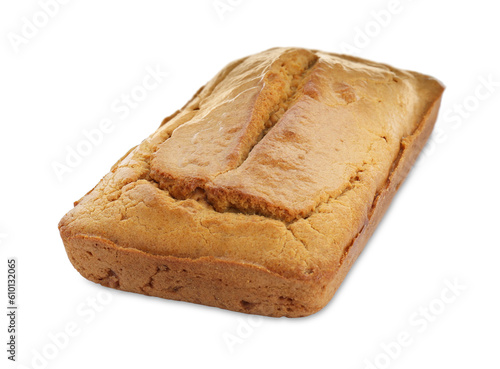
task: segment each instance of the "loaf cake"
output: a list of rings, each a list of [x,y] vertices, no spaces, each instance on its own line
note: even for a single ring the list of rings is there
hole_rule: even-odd
[[[271,316],[303,317],[316,312],[328,303],[374,230],[430,134],[437,117],[443,86],[431,77],[354,57],[298,48],[274,48],[230,63],[194,95],[184,107],[167,118],[153,134],[119,160],[107,175],[61,219],[59,229],[70,261],[83,277],[107,287],[175,300],[179,300],[247,313]]]

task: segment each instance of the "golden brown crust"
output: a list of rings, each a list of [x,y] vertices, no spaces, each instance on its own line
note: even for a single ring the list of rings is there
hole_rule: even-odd
[[[229,82],[231,75],[247,58],[232,64],[209,83],[178,113],[114,167],[110,173],[61,220],[60,230],[70,259],[83,276],[95,282],[124,290],[216,306],[232,310],[272,316],[302,316],[311,314],[323,307],[331,298],[377,224],[429,135],[435,121],[443,87],[432,78],[349,57],[313,52],[318,58],[314,67],[324,69],[318,73],[311,71],[300,87],[305,100],[296,95],[292,109],[302,109],[306,117],[317,115],[317,120],[310,119],[310,124],[321,126],[322,117],[329,116],[317,103],[319,94],[327,96],[323,101],[340,102],[334,109],[339,119],[332,131],[315,129],[299,132],[304,126],[291,127],[298,122],[294,114],[282,114],[264,138],[270,142],[284,132],[293,132],[283,145],[293,143],[299,133],[302,138],[316,137],[318,146],[324,150],[330,149],[328,138],[355,135],[340,158],[354,159],[348,149],[361,151],[360,159],[346,170],[337,173],[339,184],[301,213],[299,206],[288,206],[289,213],[276,211],[288,208],[284,203],[267,213],[270,205],[277,205],[278,195],[249,209],[256,214],[245,214],[245,209],[218,212],[212,207],[221,199],[226,202],[235,192],[234,180],[259,180],[250,156],[273,147],[260,141],[246,160],[237,159],[239,169],[226,171],[221,179],[227,182],[193,191],[184,199],[175,198],[154,181],[150,165],[151,159],[161,145],[169,141],[173,131],[203,112],[203,102]],[[380,105],[355,103],[361,98],[374,100],[381,96],[386,100]],[[247,197],[257,199],[264,187],[254,186]],[[352,131],[345,116],[354,117],[359,129]],[[337,68],[335,80],[324,77],[334,72],[324,72],[328,67]],[[319,175],[330,168],[313,156],[320,169]],[[290,50],[274,49],[274,61],[277,55],[290,54]],[[283,186],[295,190],[300,181]],[[232,205],[241,205],[241,195]],[[390,124],[369,124],[382,120]],[[162,270],[164,264],[169,268],[167,274]],[[226,186],[231,192],[219,191]],[[228,177],[234,182],[227,186]]]
[[[198,188],[204,188],[206,183],[220,174],[238,167],[262,136],[265,130],[270,128],[277,119],[282,106],[290,99],[305,73],[316,59],[314,54],[306,50],[295,50],[283,51],[275,49],[247,58],[230,72],[227,76],[200,105],[198,114],[185,124],[176,129],[170,138],[158,146],[158,150],[154,153],[151,165],[151,177],[159,183],[160,187],[169,191],[172,196],[185,199]]]

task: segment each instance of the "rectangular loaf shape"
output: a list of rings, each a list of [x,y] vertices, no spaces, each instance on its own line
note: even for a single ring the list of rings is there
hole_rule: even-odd
[[[296,48],[275,48],[230,63],[199,91],[183,108],[164,120],[153,134],[119,160],[97,186],[76,203],[74,208],[60,220],[59,229],[70,261],[85,278],[108,287],[175,300],[180,300],[254,314],[295,317],[306,316],[318,311],[328,303],[374,230],[432,131],[444,87],[431,77],[348,56]]]

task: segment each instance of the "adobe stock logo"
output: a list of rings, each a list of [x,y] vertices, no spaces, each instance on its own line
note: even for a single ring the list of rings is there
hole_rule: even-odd
[[[19,53],[21,46],[27,44],[40,33],[40,31],[48,25],[51,19],[55,18],[58,15],[62,5],[66,5],[70,0],[38,0],[39,9],[33,13],[30,17],[22,17],[19,32],[8,32],[7,37],[15,53]]]
[[[442,113],[443,118],[441,122],[437,125],[423,150],[423,154],[427,157],[433,154],[436,150],[437,146],[447,141],[451,132],[457,130],[463,126],[465,121],[471,118],[475,112],[479,110],[486,102],[496,96],[500,87],[500,80],[496,78],[492,73],[486,76],[480,75],[477,78],[478,82],[472,91],[459,102],[453,103],[451,107],[444,109]]]
[[[242,2],[242,0],[215,0],[212,2],[212,6],[221,21],[224,21],[226,18],[226,13],[232,13]]]
[[[388,369],[394,361],[396,361],[417,339],[418,334],[422,334],[444,314],[450,309],[450,305],[454,304],[459,296],[468,288],[454,277],[453,281],[447,280],[444,281],[444,286],[441,290],[439,295],[428,302],[418,307],[408,318],[408,323],[411,328],[400,331],[392,340],[380,343],[380,349],[382,350],[371,359],[364,359],[364,369]]]
[[[372,42],[376,38],[382,33],[384,29],[388,28],[392,22],[395,16],[403,12],[404,8],[404,4],[402,4],[400,0],[390,0],[387,4],[385,8],[377,11],[373,10],[370,13],[370,18],[363,26],[354,28],[354,35],[352,38],[352,42],[346,42],[344,41],[339,44],[341,52],[348,54],[359,54],[364,49],[368,47]],[[406,2],[413,1],[411,0],[406,0]]]
[[[495,80],[492,74],[491,74],[486,77],[482,76],[478,76],[478,82],[472,94],[466,96],[461,103],[455,103],[452,109],[448,109],[443,113],[445,121],[452,124],[453,128],[459,127],[465,119],[469,118],[471,114],[478,110],[482,101],[488,100],[497,90],[500,86],[500,80]]]
[[[222,338],[229,352],[233,354],[238,346],[241,345],[254,334],[255,330],[263,324],[264,320],[262,316],[256,316],[250,315],[243,318],[238,316],[237,320],[237,324],[236,329],[232,332],[223,332]]]
[[[112,119],[108,117],[101,119],[97,125],[93,128],[88,130],[86,129],[82,130],[82,138],[75,144],[66,146],[64,160],[52,161],[51,166],[59,182],[61,183],[66,175],[73,172],[77,167],[83,163],[84,158],[92,154],[93,150],[104,142],[106,135],[110,134],[116,127],[116,121],[123,121],[129,117],[133,110],[137,109],[147,99],[151,92],[158,88],[163,82],[168,75],[158,64],[155,68],[148,66],[145,68],[146,72],[141,82],[119,96],[112,101],[109,109],[116,115],[116,119]]]
[[[92,296],[87,298],[82,302],[77,305],[75,312],[75,318],[67,322],[61,330],[48,332],[47,337],[47,341],[41,348],[31,350],[32,354],[31,360],[28,366],[21,363],[17,365],[16,369],[45,369],[50,367],[51,362],[55,361],[59,355],[67,349],[76,338],[82,334],[89,325],[94,322],[97,316],[107,309],[113,300],[112,294],[106,291],[99,291],[96,296]]]

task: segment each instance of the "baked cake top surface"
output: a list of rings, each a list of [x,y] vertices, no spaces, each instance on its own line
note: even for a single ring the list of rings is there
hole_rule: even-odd
[[[403,140],[414,132],[430,107],[442,94],[443,86],[430,77],[351,57],[295,48],[276,48],[232,62],[198,92],[184,108],[165,121],[157,131],[118,162],[109,173],[60,223],[62,232],[91,234],[106,238],[123,247],[132,247],[156,254],[184,257],[220,257],[258,264],[283,275],[307,272],[326,265],[334,268],[349,243],[363,227],[377,193],[384,186],[400,152]]]

